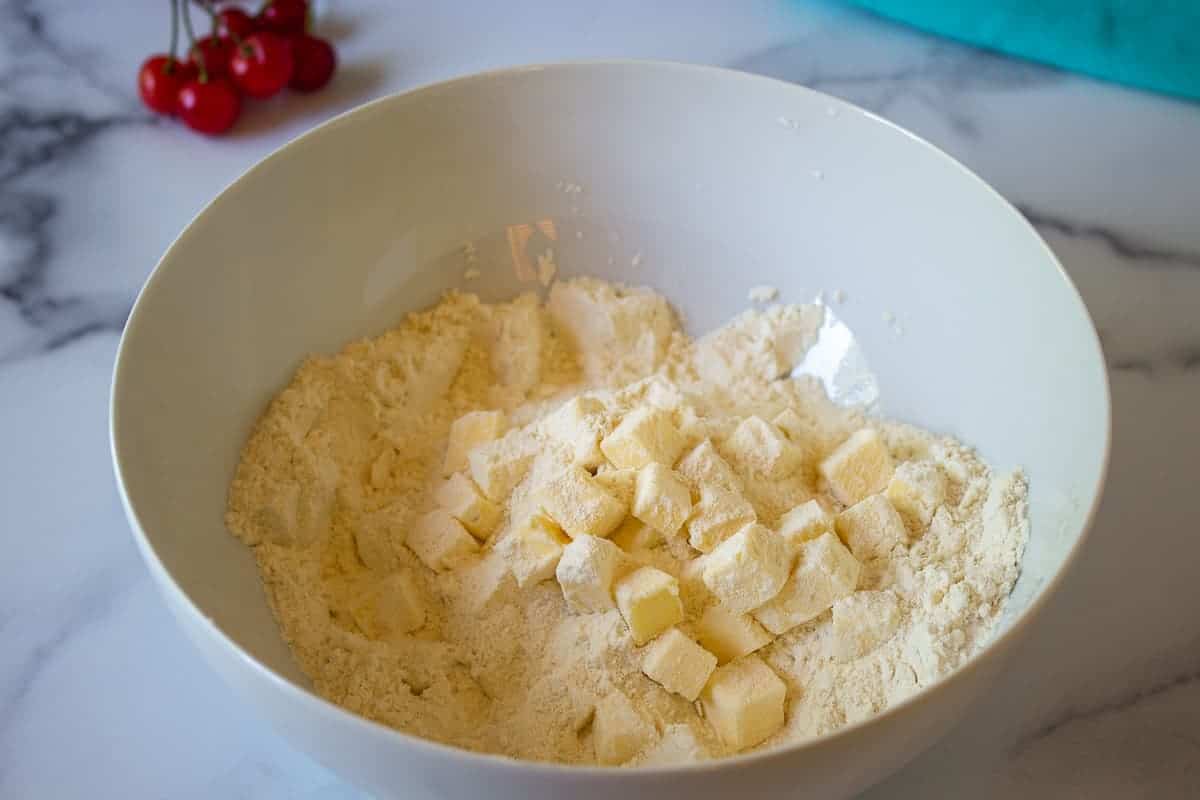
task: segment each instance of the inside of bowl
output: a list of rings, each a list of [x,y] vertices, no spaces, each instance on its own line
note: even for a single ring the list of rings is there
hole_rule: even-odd
[[[542,287],[536,258],[549,252],[557,277],[585,274],[654,287],[669,296],[693,333],[710,329],[746,307],[751,286],[776,286],[783,301],[806,302],[822,291],[867,355],[879,385],[881,413],[962,437],[999,467],[1024,467],[1030,477],[1032,537],[1008,619],[1026,607],[1059,568],[1082,529],[1102,468],[1107,431],[1106,383],[1093,331],[1080,300],[1025,222],[987,187],[944,156],[879,120],[821,95],[771,81],[701,68],[615,64],[533,69],[469,79],[378,102],[315,131],[256,167],[203,213],[169,252],[131,317],[116,378],[114,427],[118,461],[128,497],[153,551],[192,602],[238,644],[279,673],[301,680],[270,616],[249,551],[226,532],[222,520],[227,488],[242,444],[259,413],[308,352],[334,352],[350,339],[381,332],[454,286],[497,299]]]

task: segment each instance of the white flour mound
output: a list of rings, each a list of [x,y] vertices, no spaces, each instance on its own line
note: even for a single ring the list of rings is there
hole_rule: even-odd
[[[659,685],[642,673],[643,656],[618,609],[573,614],[553,576],[520,586],[495,546],[536,506],[532,493],[579,459],[580,445],[551,435],[539,419],[585,391],[602,403],[599,437],[632,408],[668,409],[689,450],[707,437],[733,465],[759,523],[773,530],[791,508],[815,498],[834,515],[843,510],[816,466],[852,433],[867,426],[880,433],[894,463],[941,474],[945,497],[926,524],[906,518],[912,542],[863,561],[856,592],[840,607],[857,626],[849,635],[829,611],[788,631],[757,652],[787,685],[785,722],[760,747],[804,740],[876,713],[946,675],[983,645],[1016,578],[1027,534],[1024,477],[994,474],[969,448],[953,440],[835,406],[813,381],[785,377],[811,344],[822,318],[820,307],[777,306],[745,313],[697,342],[683,335],[665,299],[651,292],[580,278],[556,284],[544,306],[533,294],[491,306],[470,294],[454,293],[380,337],[351,343],[338,356],[308,358],[260,419],[244,450],[230,493],[226,524],[256,555],[270,604],[295,657],[320,694],[356,713],[411,733],[460,747],[532,760],[595,764],[594,709],[603,698],[622,692],[653,729],[631,763],[677,763],[731,754],[695,704]],[[465,412],[503,410],[508,422],[500,449],[523,456],[527,470],[499,505],[499,523],[478,549],[439,573],[429,569],[408,545],[417,518],[436,507],[450,425]],[[738,423],[752,414],[771,421],[790,408],[790,437],[804,457],[800,467],[782,479],[755,474],[725,446]],[[709,600],[689,591],[686,565],[699,554],[678,536],[621,539],[625,565],[650,564],[681,579],[686,618],[678,627],[689,636]]]

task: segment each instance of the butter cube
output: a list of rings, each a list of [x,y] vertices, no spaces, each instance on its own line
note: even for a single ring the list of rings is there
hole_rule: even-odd
[[[690,485],[694,492],[699,493],[703,487],[708,486],[734,492],[741,492],[743,488],[742,481],[716,449],[711,440],[705,439],[679,460],[676,469]]]
[[[670,537],[680,529],[691,513],[692,507],[690,491],[680,478],[668,467],[655,461],[638,470],[635,496],[632,512],[636,518]]]
[[[604,537],[613,531],[625,518],[627,509],[620,501],[604,490],[581,467],[573,466],[541,488],[537,496],[537,502],[547,515],[553,520],[572,538],[586,535]]]
[[[608,469],[599,471],[593,478],[599,486],[621,502],[627,507],[631,507],[634,501],[638,471],[634,469]]]
[[[479,445],[469,452],[467,459],[471,476],[483,494],[490,500],[497,503],[503,502],[517,485],[525,478],[533,461],[534,454],[523,449],[513,437],[509,436]]]
[[[723,542],[706,557],[703,579],[710,592],[735,613],[747,612],[765,603],[778,593],[786,581],[791,568],[792,554],[782,538],[760,525],[752,523]]]
[[[411,570],[403,569],[384,578],[372,589],[367,592],[366,602],[354,611],[354,618],[359,627],[368,638],[377,639],[392,633],[409,633],[422,627],[426,619],[426,607]]]
[[[887,486],[886,496],[901,515],[914,529],[923,530],[928,527],[937,508],[946,501],[946,478],[934,463],[926,462],[904,462],[896,468]]]
[[[601,612],[615,607],[612,591],[613,580],[622,563],[622,553],[618,547],[606,539],[581,534],[564,547],[556,568],[555,573],[568,606],[576,613],[588,613]]]
[[[803,445],[804,441],[812,435],[812,423],[806,420],[791,408],[787,408],[772,419],[772,423],[781,430],[794,444]]]
[[[712,596],[703,580],[705,557],[701,556],[685,562],[679,571],[679,580],[683,602],[689,611],[698,610],[708,602]]]
[[[506,416],[503,411],[477,411],[467,413],[454,421],[451,426],[443,466],[443,476],[449,476],[468,467],[468,453],[478,445],[494,440],[501,436],[507,424]]]
[[[492,551],[468,562],[455,572],[457,580],[456,594],[458,599],[469,613],[476,614],[484,613],[515,591],[515,581],[504,558],[498,553]]]
[[[617,468],[640,469],[650,463],[656,462],[669,467],[675,463],[686,442],[675,426],[669,411],[645,406],[641,406],[626,414],[617,427],[601,441],[600,448],[606,458]]]
[[[723,743],[732,750],[738,751],[760,744],[780,729],[784,723],[784,709],[787,687],[771,668],[757,656],[750,655],[718,668],[703,691],[701,701],[707,719]]]
[[[678,582],[675,577],[653,567],[640,567],[617,581],[615,592],[617,605],[630,630],[635,642],[639,645],[645,644],[666,629],[681,622],[684,617]]]
[[[459,521],[446,511],[439,509],[426,514],[418,518],[407,538],[406,544],[426,566],[437,572],[441,572],[460,564],[469,556],[478,551],[478,543]]]
[[[861,501],[869,495],[884,491],[892,475],[893,470],[892,459],[879,433],[871,428],[863,428],[852,435],[820,463],[819,471],[828,483],[833,494],[844,505],[851,506]]]
[[[538,513],[527,518],[496,544],[495,549],[506,561],[520,588],[553,577],[565,545],[570,541],[556,524]]]
[[[628,698],[617,690],[606,696],[596,705],[592,728],[596,761],[602,765],[612,766],[623,764],[654,743],[657,736],[656,728],[639,713]]]
[[[857,559],[863,561],[889,554],[893,548],[908,543],[908,534],[902,519],[889,500],[882,495],[872,495],[837,515],[835,525],[837,532],[847,544]]]
[[[588,468],[599,466],[604,460],[599,447],[600,439],[606,428],[604,404],[592,397],[578,396],[568,401],[542,420],[541,428],[546,435],[567,448],[573,462],[581,467]]]
[[[435,490],[434,498],[439,505],[462,523],[465,528],[478,539],[483,540],[495,529],[502,516],[502,509],[483,496],[471,480],[464,473],[455,473]]]
[[[725,448],[743,467],[772,480],[778,480],[788,477],[798,469],[803,459],[803,452],[789,441],[777,427],[757,416],[752,416],[743,420],[725,442]]]
[[[711,758],[712,754],[702,741],[698,739],[692,727],[686,724],[679,723],[664,726],[660,740],[651,747],[643,751],[637,762],[638,766],[673,766],[700,762]]]
[[[817,500],[811,500],[793,508],[782,516],[777,527],[778,534],[794,548],[799,547],[802,543],[834,530],[834,519],[820,504]]]
[[[693,548],[702,552],[711,552],[714,548],[731,535],[747,525],[755,522],[757,518],[754,508],[742,495],[722,489],[707,486],[701,489],[701,498],[687,524],[689,542]]]
[[[625,521],[610,535],[609,539],[627,553],[632,553],[650,550],[663,542],[663,535],[654,528],[633,517],[627,517]]]
[[[833,651],[836,658],[844,661],[865,655],[890,639],[899,627],[900,614],[897,596],[890,590],[856,592],[837,601],[832,608]]]
[[[697,639],[701,645],[716,656],[718,664],[722,665],[752,653],[770,643],[774,637],[750,615],[735,613],[719,604],[708,607],[696,625]]]
[[[855,591],[861,566],[834,533],[827,533],[801,544],[796,565],[782,591],[768,602],[753,611],[752,615],[768,630],[780,636],[795,627],[819,616],[841,598]]]
[[[669,691],[680,695],[691,703],[695,701],[717,665],[717,657],[690,639],[676,628],[670,628],[646,647],[642,670],[651,679]]]

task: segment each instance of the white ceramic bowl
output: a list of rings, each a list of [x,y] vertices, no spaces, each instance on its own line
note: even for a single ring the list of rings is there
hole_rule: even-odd
[[[248,171],[204,210],[169,249],[140,294],[121,343],[113,387],[112,438],[117,473],[136,540],[173,613],[215,669],[298,747],[382,798],[706,798],[790,796],[841,797],[871,784],[921,751],[955,722],[1001,666],[1002,658],[1045,601],[1084,537],[1102,485],[1109,441],[1109,397],[1099,342],[1080,298],[1046,246],[1011,206],[962,166],[910,134],[841,101],[786,83],[711,68],[649,63],[593,63],[517,69],[469,77],[372,102],[299,138]],[[561,767],[476,755],[407,736],[357,717],[311,694],[276,630],[249,551],[226,532],[222,522],[227,487],[250,425],[307,352],[332,352],[352,338],[383,331],[464,279],[464,242],[475,242],[484,276],[470,285],[494,300],[521,288],[504,236],[508,225],[555,220],[560,273],[590,274],[659,288],[682,310],[693,330],[705,330],[744,308],[750,286],[772,284],[790,301],[808,301],[821,289],[846,293],[836,311],[854,329],[879,378],[883,413],[963,437],[998,466],[1025,466],[1031,481],[1032,536],[1019,583],[993,644],[952,676],[881,715],[809,743],[683,769],[623,770]],[[903,332],[880,318],[894,313]]]

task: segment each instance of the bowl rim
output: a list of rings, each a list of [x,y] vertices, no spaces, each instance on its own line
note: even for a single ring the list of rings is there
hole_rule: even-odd
[[[137,547],[161,590],[196,625],[231,651],[250,671],[310,714],[358,728],[362,732],[430,755],[532,776],[637,780],[648,775],[690,774],[746,767],[847,738],[901,714],[954,683],[958,683],[1004,651],[1024,635],[1077,560],[1094,524],[1110,466],[1112,439],[1111,389],[1100,337],[1079,290],[1055,254],[1027,218],[997,190],[956,159],[922,137],[874,113],[845,100],[786,80],[725,67],[657,59],[598,58],[506,66],[431,82],[404,91],[392,93],[348,109],[290,139],[240,173],[196,213],[161,256],[138,292],[117,347],[109,398],[109,433],[111,457],[119,495]],[[118,427],[120,390],[129,367],[125,356],[128,342],[136,332],[153,289],[177,250],[194,234],[195,223],[239,184],[308,139],[322,136],[377,107],[422,94],[432,94],[468,84],[513,78],[526,73],[621,70],[631,69],[685,72],[697,76],[771,83],[782,90],[819,99],[842,112],[858,115],[905,137],[947,163],[1010,212],[1036,241],[1074,298],[1088,326],[1096,360],[1102,375],[1104,438],[1101,461],[1084,522],[1058,569],[1037,589],[1029,604],[1015,616],[1010,625],[990,638],[962,664],[937,681],[878,713],[815,737],[796,742],[688,764],[661,766],[601,766],[525,760],[498,754],[482,753],[420,737],[358,715],[290,680],[254,657],[207,616],[170,574],[147,535],[126,486],[124,463],[129,456],[121,446]]]

